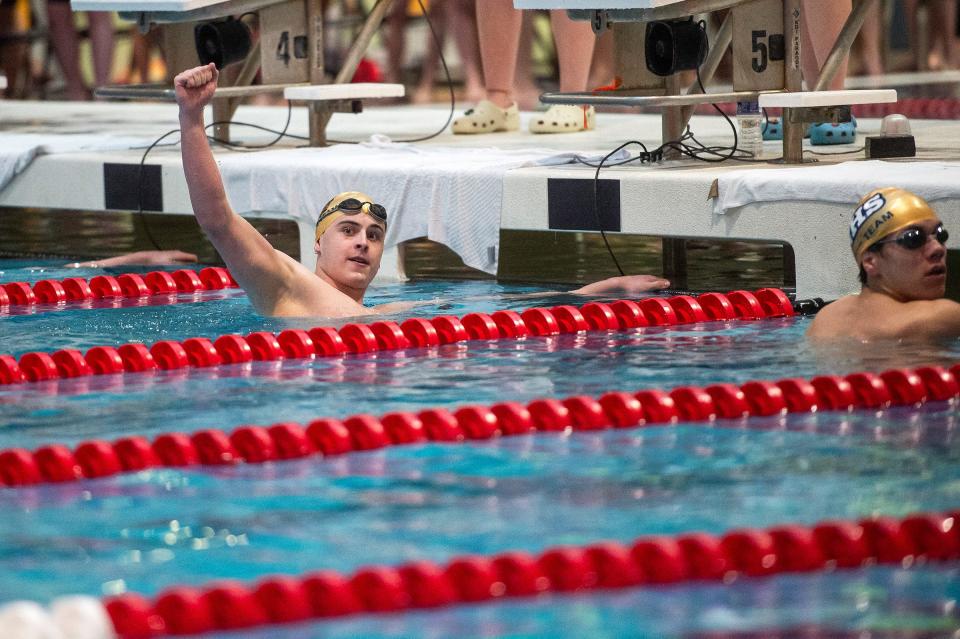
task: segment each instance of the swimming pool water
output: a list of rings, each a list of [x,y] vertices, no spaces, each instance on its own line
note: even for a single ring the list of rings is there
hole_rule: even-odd
[[[916,410],[819,414],[564,435],[544,434],[465,444],[405,446],[335,458],[200,470],[165,469],[67,485],[0,491],[0,602],[23,598],[45,602],[61,593],[110,594],[129,590],[152,595],[167,586],[325,569],[348,571],[364,566],[518,549],[536,552],[552,546],[696,531],[719,533],[734,529],[960,508],[960,467],[956,405],[931,404]],[[435,349],[279,363],[257,363],[175,373],[95,377],[0,388],[0,448],[215,428],[407,410],[651,388],[769,379],[956,361],[956,345],[933,348],[891,344],[864,356],[861,349],[812,350],[802,339],[807,319],[789,319],[459,344]],[[223,637],[396,636],[703,636],[732,632],[847,632],[894,629],[901,636],[945,636],[959,625],[955,607],[960,581],[956,565],[927,565],[906,570],[887,567],[823,574],[540,599],[320,623]],[[72,309],[0,318],[2,352],[50,350],[329,324],[259,319],[241,294],[196,303],[107,309]],[[398,298],[434,300],[409,314],[429,316],[584,301],[560,295],[544,299],[504,299],[505,294],[535,290],[486,282],[426,282],[382,287],[369,296],[373,304]],[[78,274],[6,262],[0,280],[60,278]]]

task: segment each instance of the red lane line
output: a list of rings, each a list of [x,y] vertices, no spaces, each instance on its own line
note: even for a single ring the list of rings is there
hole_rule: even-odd
[[[420,442],[458,442],[538,432],[603,430],[682,421],[698,422],[821,410],[848,411],[856,408],[875,409],[894,405],[913,406],[929,401],[951,401],[960,395],[960,363],[949,370],[937,367],[889,370],[879,374],[856,373],[845,376],[819,376],[809,380],[752,381],[742,385],[716,384],[705,387],[683,386],[669,391],[643,390],[636,393],[610,392],[599,397],[577,396],[561,399],[537,399],[526,405],[506,401],[489,406],[464,406],[452,412],[442,408],[428,409],[416,413],[396,412],[377,417],[360,414],[342,420],[318,419],[305,426],[294,423],[279,423],[268,427],[242,426],[229,433],[213,429],[188,434],[176,433],[161,434],[152,441],[134,435],[111,442],[96,440],[83,442],[72,452],[64,445],[46,445],[34,451],[19,449],[0,450],[0,486],[17,487],[41,483],[75,481],[158,467],[260,463],[319,455],[334,455]],[[206,341],[195,348],[213,357],[212,345]],[[238,351],[235,358],[250,355],[245,351]],[[103,359],[114,354],[104,350]]]
[[[104,604],[120,639],[137,639],[228,630],[349,615],[433,608],[555,593],[570,593],[697,582],[729,582],[734,578],[855,568],[876,563],[908,566],[915,561],[952,562],[960,558],[960,511],[949,513],[920,513],[900,519],[885,517],[843,521],[825,521],[812,526],[796,524],[760,529],[738,529],[719,536],[695,532],[675,536],[642,537],[628,544],[601,542],[589,545],[553,547],[535,555],[522,552],[505,552],[490,556],[469,555],[456,557],[442,564],[427,561],[365,567],[347,575],[325,570],[297,576],[272,576],[251,584],[233,581],[169,588],[151,600],[133,593],[107,599]]]
[[[475,339],[521,338],[530,335],[550,335],[591,330],[625,330],[649,326],[662,326],[737,319],[744,320],[792,316],[794,312],[789,298],[780,290],[768,288],[754,292],[734,291],[728,295],[709,293],[698,297],[647,298],[637,303],[626,299],[608,304],[591,302],[580,308],[569,306],[529,309],[521,313],[500,310],[492,314],[472,313],[461,318],[442,316],[431,319],[411,318],[399,325],[389,321],[377,321],[370,324],[347,324],[339,329],[320,327],[305,331],[291,328],[276,335],[263,331],[246,335],[223,335],[213,339],[191,338],[183,342],[161,341],[148,348],[142,344],[94,347],[85,354],[71,348],[52,353],[40,352],[26,353],[18,360],[9,355],[0,355],[0,385],[93,375],[193,367],[205,367],[259,360],[297,359],[433,346]],[[187,290],[201,281],[196,272],[183,270],[172,274],[180,289]],[[120,285],[115,281],[100,280],[96,285],[98,290]]]

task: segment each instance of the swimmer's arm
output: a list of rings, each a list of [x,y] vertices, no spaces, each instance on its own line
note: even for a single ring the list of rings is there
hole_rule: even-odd
[[[649,275],[629,275],[625,276],[613,277],[589,284],[570,293],[582,295],[623,295],[629,297],[634,297],[641,293],[664,289],[671,285],[669,281],[660,277]]]
[[[415,301],[393,302],[377,305],[370,309],[378,314],[392,314],[405,312],[421,306],[437,304],[437,300],[423,300],[419,301]]]
[[[97,260],[67,264],[66,268],[106,268],[127,265],[173,265],[197,263],[198,259],[196,255],[178,250],[160,250],[156,251],[141,251]]]
[[[220,173],[206,137],[203,114],[204,106],[211,100],[216,86],[218,73],[213,64],[186,71],[175,77],[174,84],[180,112],[182,162],[192,205],[197,220],[259,312],[273,315],[293,281],[298,278],[298,272],[292,268],[254,227],[233,211],[227,198]]]

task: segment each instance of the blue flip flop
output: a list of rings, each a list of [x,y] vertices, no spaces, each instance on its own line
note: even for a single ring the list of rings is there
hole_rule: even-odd
[[[856,121],[854,117],[850,122],[836,124],[828,123],[816,123],[811,125],[809,129],[809,136],[812,145],[830,145],[854,143],[856,140]]]

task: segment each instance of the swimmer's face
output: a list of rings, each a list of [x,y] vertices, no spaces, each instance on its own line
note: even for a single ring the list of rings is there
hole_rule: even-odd
[[[378,271],[384,246],[385,227],[373,217],[366,215],[353,215],[341,218],[326,231],[315,244],[318,272],[327,276],[338,286],[362,291],[366,289]]]
[[[940,220],[924,220],[891,234],[883,240],[878,250],[870,250],[865,253],[863,259],[863,266],[867,273],[870,286],[889,293],[897,299],[903,301],[939,299],[945,295],[946,275],[946,247],[935,239],[934,233],[941,224]],[[926,240],[920,248],[911,250],[893,241],[911,229],[918,230],[924,234]]]

